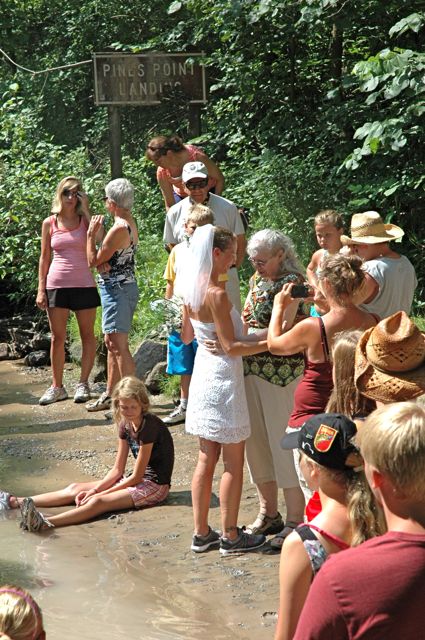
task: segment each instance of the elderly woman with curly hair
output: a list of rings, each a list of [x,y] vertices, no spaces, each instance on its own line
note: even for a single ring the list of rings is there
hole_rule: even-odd
[[[281,450],[280,443],[292,410],[294,392],[303,371],[303,357],[301,351],[279,357],[267,352],[244,357],[245,386],[251,425],[251,434],[246,443],[246,457],[252,481],[256,484],[259,501],[259,512],[257,518],[248,528],[252,533],[276,534],[282,531],[285,536],[303,519],[304,499],[295,469],[292,453]],[[287,284],[303,284],[305,280],[302,267],[296,255],[291,240],[281,232],[271,229],[265,229],[254,234],[248,242],[249,259],[256,269],[250,281],[250,288],[244,307],[242,317],[250,333],[267,330],[272,314],[274,296]],[[283,319],[287,328],[304,317],[298,300],[293,300],[287,308]],[[278,510],[278,487],[282,488],[286,507],[286,527]]]

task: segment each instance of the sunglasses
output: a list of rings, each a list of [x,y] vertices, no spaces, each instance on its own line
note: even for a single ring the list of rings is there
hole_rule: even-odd
[[[205,179],[197,181],[198,182],[191,182],[185,183],[185,186],[191,191],[193,190],[205,188],[208,184],[208,178],[205,178]]]
[[[71,196],[72,197],[79,197],[80,195],[79,191],[75,191],[70,189],[64,189],[62,193],[63,196],[67,197]]]

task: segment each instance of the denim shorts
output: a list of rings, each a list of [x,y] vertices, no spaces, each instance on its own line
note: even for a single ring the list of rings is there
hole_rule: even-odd
[[[128,334],[130,330],[134,313],[137,305],[139,294],[138,288],[135,282],[123,284],[117,283],[100,285],[99,289],[102,307],[102,330],[104,334],[117,333],[124,333]]]
[[[198,344],[196,340],[194,340],[188,345],[183,343],[180,337],[180,333],[173,331],[169,336],[168,340],[167,357],[167,366],[166,373],[173,375],[192,375],[195,356]]]

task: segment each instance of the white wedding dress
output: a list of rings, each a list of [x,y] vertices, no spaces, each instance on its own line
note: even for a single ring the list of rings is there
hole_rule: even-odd
[[[213,354],[204,347],[203,342],[207,339],[216,340],[217,336],[214,323],[205,323],[198,320],[191,319],[198,345],[189,392],[189,399],[186,417],[186,432],[213,441],[224,444],[237,443],[247,439],[251,431],[244,384],[242,356],[233,357],[222,354]],[[232,308],[231,315],[236,338],[243,338],[243,327],[241,319],[236,309]]]

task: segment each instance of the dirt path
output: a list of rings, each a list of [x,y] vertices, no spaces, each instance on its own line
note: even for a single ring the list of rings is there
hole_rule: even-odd
[[[197,454],[197,440],[185,434],[183,424],[171,428],[176,450],[176,462],[171,493],[166,505],[149,510],[128,512],[87,524],[35,536],[18,530],[18,512],[8,512],[1,522],[0,569],[1,581],[19,583],[32,591],[44,611],[48,636],[54,638],[102,640],[140,639],[147,640],[250,639],[272,638],[278,597],[278,570],[279,556],[256,553],[222,559],[217,551],[195,556],[189,549],[192,527],[190,481]],[[1,405],[0,410],[0,487],[24,495],[53,489],[75,480],[102,476],[115,457],[115,427],[103,419],[103,414],[90,414],[70,400],[46,407],[39,407],[38,399],[49,383],[49,372],[26,369],[21,363],[0,362]],[[248,482],[246,473],[240,516],[240,523],[248,523],[255,517],[257,509],[255,492]],[[213,526],[219,527],[218,486],[215,480],[211,520]],[[169,412],[170,406],[165,398],[155,398],[155,412],[159,415]],[[65,385],[72,389],[73,371],[71,366],[66,373]]]

